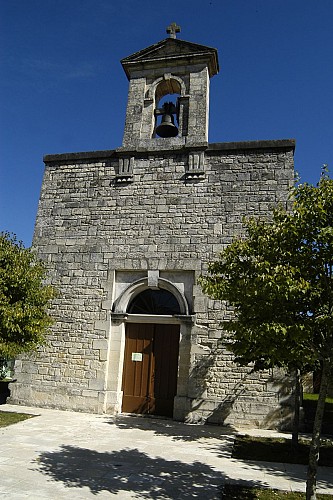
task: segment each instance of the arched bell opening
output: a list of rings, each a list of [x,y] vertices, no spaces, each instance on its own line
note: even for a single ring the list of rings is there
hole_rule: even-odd
[[[155,93],[155,111],[154,109],[155,123],[153,137],[169,138],[178,136],[180,125],[180,109],[179,98],[181,94],[181,85],[177,80],[170,78],[172,79],[163,80],[157,85]]]

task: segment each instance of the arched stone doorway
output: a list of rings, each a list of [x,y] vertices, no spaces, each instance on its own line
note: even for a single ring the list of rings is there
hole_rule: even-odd
[[[123,412],[158,415],[172,417],[174,401],[177,391],[178,362],[180,329],[179,324],[141,323],[127,323],[126,328],[124,361],[122,387],[123,394],[122,407]],[[145,314],[169,316],[179,315],[181,311],[178,302],[172,293],[164,289],[153,290],[148,288],[134,297],[128,307],[128,314]]]
[[[170,417],[174,416],[174,401],[187,392],[184,386],[187,382],[188,376],[184,377],[184,370],[188,370],[188,353],[189,345],[188,340],[193,318],[189,314],[187,301],[183,293],[171,282],[162,278],[158,277],[154,287],[148,277],[135,281],[120,294],[113,307],[110,348],[111,352],[110,359],[118,358],[118,370],[115,365],[110,365],[109,382],[109,402],[113,399],[115,404],[109,405],[106,411],[158,415]]]

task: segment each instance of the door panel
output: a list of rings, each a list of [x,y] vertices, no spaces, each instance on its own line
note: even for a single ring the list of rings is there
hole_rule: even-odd
[[[173,417],[173,404],[177,389],[178,360],[179,346],[179,325],[156,325],[154,339],[154,355],[155,359],[154,368],[154,401],[155,403],[154,414]]]
[[[123,376],[123,402],[122,411],[132,413],[149,413],[149,394],[151,391],[151,379],[152,345],[154,325],[144,324],[146,325],[132,324],[126,325],[126,335]],[[140,360],[140,354],[143,360]]]
[[[142,414],[147,413],[165,416],[172,416],[174,398],[177,388],[178,359],[179,343],[179,325],[127,324],[126,329],[126,335],[123,380],[123,412],[138,413]]]

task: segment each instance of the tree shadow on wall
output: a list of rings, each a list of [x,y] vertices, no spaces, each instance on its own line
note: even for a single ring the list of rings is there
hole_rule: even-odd
[[[267,412],[267,414],[264,419],[262,426],[269,429],[276,428],[280,431],[291,431],[293,426],[293,422],[295,403],[295,393],[294,395],[295,387],[294,382],[289,374],[282,374],[282,370],[275,370],[276,376],[272,376],[268,381],[268,385],[277,393],[278,401],[279,405]],[[300,421],[300,427],[302,424],[302,418]],[[278,426],[275,424],[279,422]]]
[[[208,355],[198,355],[194,366],[190,373],[189,382],[189,392],[192,397],[192,406],[190,415],[187,421],[191,423],[208,424],[213,424],[232,429],[234,428],[229,424],[225,424],[225,422],[232,411],[235,403],[246,390],[244,383],[248,374],[244,372],[242,379],[235,382],[232,392],[224,397],[216,398],[214,407],[208,409],[205,401],[206,397],[205,394],[210,388],[213,378],[212,369],[217,366],[217,363],[221,354],[221,349],[225,350],[225,344],[222,340],[217,347]],[[225,376],[222,371],[221,378]]]
[[[235,382],[231,393],[222,397],[216,399],[214,407],[209,410],[205,405],[205,398],[203,395],[208,390],[211,383],[211,374],[212,368],[216,367],[222,349],[223,350],[228,350],[227,345],[223,340],[218,342],[217,347],[213,350],[209,356],[204,355],[198,356],[189,378],[189,385],[193,398],[191,416],[188,421],[195,423],[223,425],[226,428],[234,429],[227,421],[227,420],[232,411],[235,411],[235,403],[240,400],[247,404],[252,404],[261,405],[248,392],[251,388],[251,383],[258,378],[258,382],[262,384],[263,380],[260,375],[261,372],[254,372],[251,366],[243,366],[233,363],[233,370],[239,371],[240,379]],[[279,369],[271,369],[269,374],[266,370],[267,376],[264,382],[266,388],[262,394],[263,396],[271,394],[274,400],[276,394],[276,405],[272,404],[272,408],[267,410],[267,414],[261,423],[261,427],[282,430],[290,430],[292,426],[293,412],[294,390],[293,383],[288,375],[284,373]],[[268,403],[263,401],[262,405],[267,407]],[[227,374],[222,372],[221,379]]]
[[[225,424],[225,422],[233,410],[234,404],[245,391],[244,385],[242,381],[235,383],[233,393],[222,398],[217,402],[215,408],[210,411],[207,415],[202,418],[204,424],[216,424],[220,426],[222,425],[231,429],[234,427],[229,424]],[[196,404],[193,404],[192,409],[193,413],[197,412],[201,412],[201,407],[205,403],[199,400]]]
[[[95,495],[102,491],[107,491],[120,497],[122,492],[132,492],[132,498],[153,499],[206,499],[222,499],[223,484],[228,477],[206,464],[197,461],[189,464],[176,460],[166,460],[160,457],[151,457],[137,449],[126,449],[110,452],[103,452],[70,446],[62,446],[59,451],[42,453],[39,458],[38,470],[55,481],[61,481],[66,487],[79,488],[87,487]],[[254,480],[252,486],[268,486]]]

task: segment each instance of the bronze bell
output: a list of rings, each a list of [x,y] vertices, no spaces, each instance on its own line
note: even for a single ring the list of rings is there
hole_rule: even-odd
[[[178,128],[174,122],[174,118],[173,114],[176,113],[176,108],[172,102],[165,102],[162,109],[155,110],[155,115],[159,115],[162,114],[162,120],[160,125],[156,129],[156,133],[159,137],[164,138],[176,137],[178,134]]]

